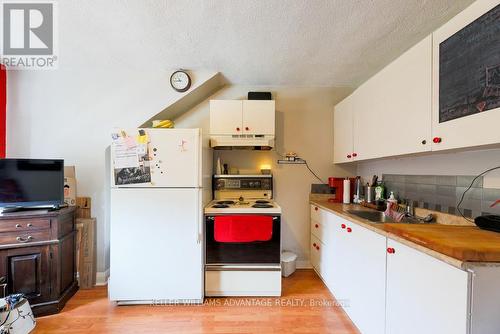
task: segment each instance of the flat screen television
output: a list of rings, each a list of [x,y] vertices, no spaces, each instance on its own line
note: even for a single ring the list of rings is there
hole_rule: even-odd
[[[10,209],[39,208],[58,208],[64,201],[64,160],[34,159],[0,159],[0,208],[6,211]]]

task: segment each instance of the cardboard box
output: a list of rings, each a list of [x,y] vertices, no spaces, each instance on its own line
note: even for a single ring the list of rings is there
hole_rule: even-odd
[[[73,166],[64,166],[64,202],[69,206],[75,206],[76,204],[76,180],[75,167]]]
[[[77,223],[76,226],[76,265],[77,273],[80,273],[80,255],[83,227],[83,223]]]
[[[76,200],[76,204],[77,208],[76,217],[79,218],[91,218],[91,198],[89,197],[77,197]]]
[[[81,239],[79,251],[79,259],[78,263],[79,269],[79,278],[80,280],[79,285],[81,289],[89,289],[96,285],[96,218],[76,218],[77,228],[80,223],[81,225]]]

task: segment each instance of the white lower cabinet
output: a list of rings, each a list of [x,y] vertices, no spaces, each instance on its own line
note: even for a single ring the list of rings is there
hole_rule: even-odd
[[[387,256],[387,283],[386,330],[387,334],[413,333],[466,334],[468,325],[468,295],[469,277],[468,273],[393,240],[388,239],[388,249],[392,251]]]
[[[331,215],[334,234],[332,245],[329,249],[332,253],[328,255],[331,259],[331,277],[325,281],[336,298],[343,306],[346,312],[362,333],[384,333],[385,311],[385,280],[386,260],[385,256],[386,238],[363,227],[352,223],[337,216]]]
[[[385,308],[385,272],[386,260],[385,256],[386,238],[363,227],[359,226],[321,209],[317,210],[313,206],[311,212],[311,261],[314,268],[343,307],[346,312],[362,333],[384,334]]]
[[[345,252],[344,273],[344,281],[348,290],[346,296],[349,303],[345,310],[361,332],[369,334],[383,334],[385,325],[385,295],[386,273],[386,258],[385,254],[386,242],[386,237],[378,234],[358,225],[351,223],[347,225],[346,232],[340,236],[344,237]]]
[[[500,290],[496,287],[500,279],[500,264],[471,264],[467,270],[462,270],[428,255],[315,206],[311,206],[311,259],[312,265],[353,322],[363,334],[379,333],[394,334],[500,334]]]

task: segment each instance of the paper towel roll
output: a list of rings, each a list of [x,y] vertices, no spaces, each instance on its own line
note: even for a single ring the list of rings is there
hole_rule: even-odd
[[[345,179],[343,182],[343,203],[346,204],[350,204],[350,181],[349,179]]]

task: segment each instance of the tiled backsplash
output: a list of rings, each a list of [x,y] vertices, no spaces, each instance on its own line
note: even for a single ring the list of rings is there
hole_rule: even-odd
[[[398,199],[407,199],[413,201],[415,206],[457,215],[460,215],[457,209],[457,205],[463,193],[471,183],[475,176],[454,176],[432,175],[406,175],[384,174],[383,179],[388,195],[392,190]],[[460,207],[465,216],[473,218],[483,214],[500,214],[500,204],[494,207],[490,207],[496,200],[500,199],[500,189],[493,189],[483,188],[483,178],[479,177],[474,183],[472,188],[465,194],[464,199]]]

